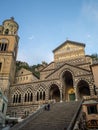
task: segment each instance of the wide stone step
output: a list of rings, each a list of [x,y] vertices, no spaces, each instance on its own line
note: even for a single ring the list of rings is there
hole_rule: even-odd
[[[61,103],[56,103],[50,106],[50,110],[48,111],[44,110],[44,111],[34,118],[30,119],[30,121],[28,123],[24,124],[24,126],[23,127],[18,129],[19,130],[64,130],[65,126],[67,128],[69,125],[72,119],[76,112],[80,102],[63,102]]]

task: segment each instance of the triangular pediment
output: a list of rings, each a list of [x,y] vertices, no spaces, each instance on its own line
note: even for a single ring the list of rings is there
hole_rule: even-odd
[[[72,41],[66,40],[68,41],[66,41],[52,51],[55,53],[57,51],[64,49],[68,50],[66,49],[73,49],[71,48],[77,49],[77,48],[82,47],[84,48],[85,46],[85,44],[83,43]],[[72,47],[70,48],[68,47]]]
[[[32,74],[32,72],[24,68],[21,68],[17,73],[16,75],[18,76],[25,75]]]
[[[47,65],[44,69],[40,70],[43,72],[43,71],[52,70],[54,69],[54,64],[56,63],[52,62],[51,63]]]
[[[16,76],[15,81],[16,84],[23,83],[28,83],[33,81],[37,81],[38,79],[32,72],[24,68],[22,68],[17,72]]]
[[[61,62],[59,61],[65,61],[69,59],[80,57],[85,55],[85,49],[84,51],[85,45],[85,44],[72,41],[66,40],[68,41],[66,41],[55,49],[53,50],[54,56],[54,61],[59,62],[57,61]]]
[[[70,70],[74,75],[74,76],[78,76],[89,75],[91,74],[91,71],[83,69],[84,68],[76,67],[76,66],[65,63],[65,64],[61,66],[61,67],[57,69],[46,77],[46,79],[51,79],[60,78],[60,75],[62,72]]]

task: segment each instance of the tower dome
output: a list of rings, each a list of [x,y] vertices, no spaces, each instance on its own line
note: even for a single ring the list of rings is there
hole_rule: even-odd
[[[3,29],[3,34],[8,35],[17,35],[17,32],[19,27],[17,23],[15,22],[13,17],[12,17],[9,19],[4,21],[3,23],[4,31]]]

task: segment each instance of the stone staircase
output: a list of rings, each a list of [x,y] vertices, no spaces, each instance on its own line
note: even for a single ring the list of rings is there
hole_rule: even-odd
[[[81,104],[80,101],[75,101],[71,102],[66,102],[51,104],[50,109],[49,111],[45,110],[44,110],[36,116],[35,117],[34,119],[33,116],[29,117],[28,120],[30,120],[22,125],[22,126],[18,127],[19,124],[16,125],[18,126],[14,126],[11,130],[67,130],[69,126],[76,114],[78,110],[81,105],[79,104]],[[69,130],[72,130],[70,126]],[[20,123],[22,124],[22,122]]]

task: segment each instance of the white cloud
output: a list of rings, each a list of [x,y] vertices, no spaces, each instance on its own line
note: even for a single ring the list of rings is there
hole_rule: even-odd
[[[31,36],[27,39],[32,40],[34,39],[34,38],[33,34],[32,36]]]

